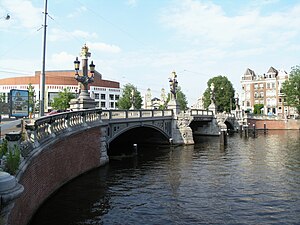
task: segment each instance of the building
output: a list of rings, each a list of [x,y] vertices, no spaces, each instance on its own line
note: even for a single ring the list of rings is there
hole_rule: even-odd
[[[161,93],[160,98],[154,97],[153,99],[152,96],[151,90],[149,87],[147,90],[147,93],[145,94],[144,109],[158,109],[161,107],[159,106],[164,106],[167,100],[167,96],[164,88],[161,89]]]
[[[191,106],[191,109],[204,109],[204,97],[202,94],[197,100],[197,102]]]
[[[59,92],[66,88],[76,95],[75,96],[79,95],[80,88],[78,82],[74,78],[74,74],[75,74],[73,70],[63,70],[59,71],[46,71],[45,74],[45,112],[51,111],[51,103],[53,100],[53,98],[57,96]],[[121,93],[120,85],[119,82],[107,80],[103,80],[102,76],[99,72],[95,71],[94,78],[94,82],[89,85],[89,89],[90,97],[98,103],[97,107],[108,109],[114,109],[118,108],[117,101],[119,100]],[[34,76],[30,76],[16,77],[0,79],[0,94],[5,97],[5,102],[8,102],[10,90],[13,89],[27,90],[30,83],[34,89],[36,102],[39,100],[40,90],[40,71],[36,71]]]
[[[282,83],[287,80],[289,76],[287,72],[283,70],[277,70],[271,66],[266,74],[260,75],[256,75],[254,71],[248,68],[247,68],[245,72],[241,78],[242,91],[240,101],[241,105],[241,109],[247,112],[253,112],[255,104],[263,104],[262,112],[260,113],[267,115],[273,115],[282,116],[294,115],[295,113],[294,109],[290,107],[284,105],[284,97],[281,91]]]

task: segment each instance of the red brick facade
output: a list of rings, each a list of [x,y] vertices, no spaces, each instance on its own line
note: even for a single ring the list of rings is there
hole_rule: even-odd
[[[24,191],[21,196],[16,202],[9,219],[9,225],[26,225],[39,207],[50,195],[67,182],[81,174],[87,171],[100,166],[100,150],[101,146],[100,139],[101,136],[100,127],[96,127],[75,134],[58,141],[49,147],[42,150],[37,156],[33,157],[31,161],[20,179],[19,183],[24,186]]]
[[[75,72],[73,71],[46,71],[45,74],[45,78],[46,84],[57,85],[78,85],[78,83],[75,79],[74,76]],[[20,85],[25,84],[23,85],[34,84],[40,84],[40,71],[36,71],[35,76],[31,76],[17,77],[0,79],[0,84],[3,85]],[[96,71],[95,72],[94,82],[91,84],[94,86],[105,87],[116,88],[120,88],[119,82],[107,80],[103,80],[101,74]]]
[[[296,129],[300,129],[300,120],[289,119],[287,120],[276,120],[258,119],[248,119],[247,121],[250,129],[251,128],[253,127],[253,124],[255,124],[256,129],[264,129],[264,124],[266,124],[266,128],[269,129],[286,129],[291,130]]]

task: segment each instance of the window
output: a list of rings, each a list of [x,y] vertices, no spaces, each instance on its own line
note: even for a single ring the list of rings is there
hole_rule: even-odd
[[[275,89],[275,83],[272,83],[272,89]]]
[[[106,97],[105,94],[101,94],[101,100],[105,100]]]
[[[270,89],[270,83],[267,83],[267,88]]]
[[[115,95],[115,100],[119,100],[119,95]]]
[[[110,102],[110,108],[114,108],[114,102]]]
[[[99,93],[95,93],[95,99],[99,99]]]
[[[101,108],[106,108],[106,106],[105,102],[102,101],[101,104]]]
[[[263,98],[264,96],[264,92],[260,92],[260,97]]]
[[[114,100],[114,95],[112,94],[110,94],[109,97],[110,100]]]

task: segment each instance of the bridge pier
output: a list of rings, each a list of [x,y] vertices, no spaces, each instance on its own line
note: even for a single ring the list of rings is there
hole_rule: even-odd
[[[101,134],[100,141],[100,166],[102,166],[109,162],[109,158],[107,154],[107,134],[108,136],[107,132],[108,126],[101,126],[100,130],[102,135]]]
[[[190,119],[188,116],[188,115],[181,114],[176,116],[175,117],[172,126],[172,143],[175,144],[185,144],[187,145],[194,144],[193,135],[192,129],[189,127],[189,123]]]

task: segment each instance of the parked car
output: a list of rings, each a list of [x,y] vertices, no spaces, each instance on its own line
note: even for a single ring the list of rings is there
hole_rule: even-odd
[[[46,115],[52,115],[64,112],[67,110],[53,110]]]

